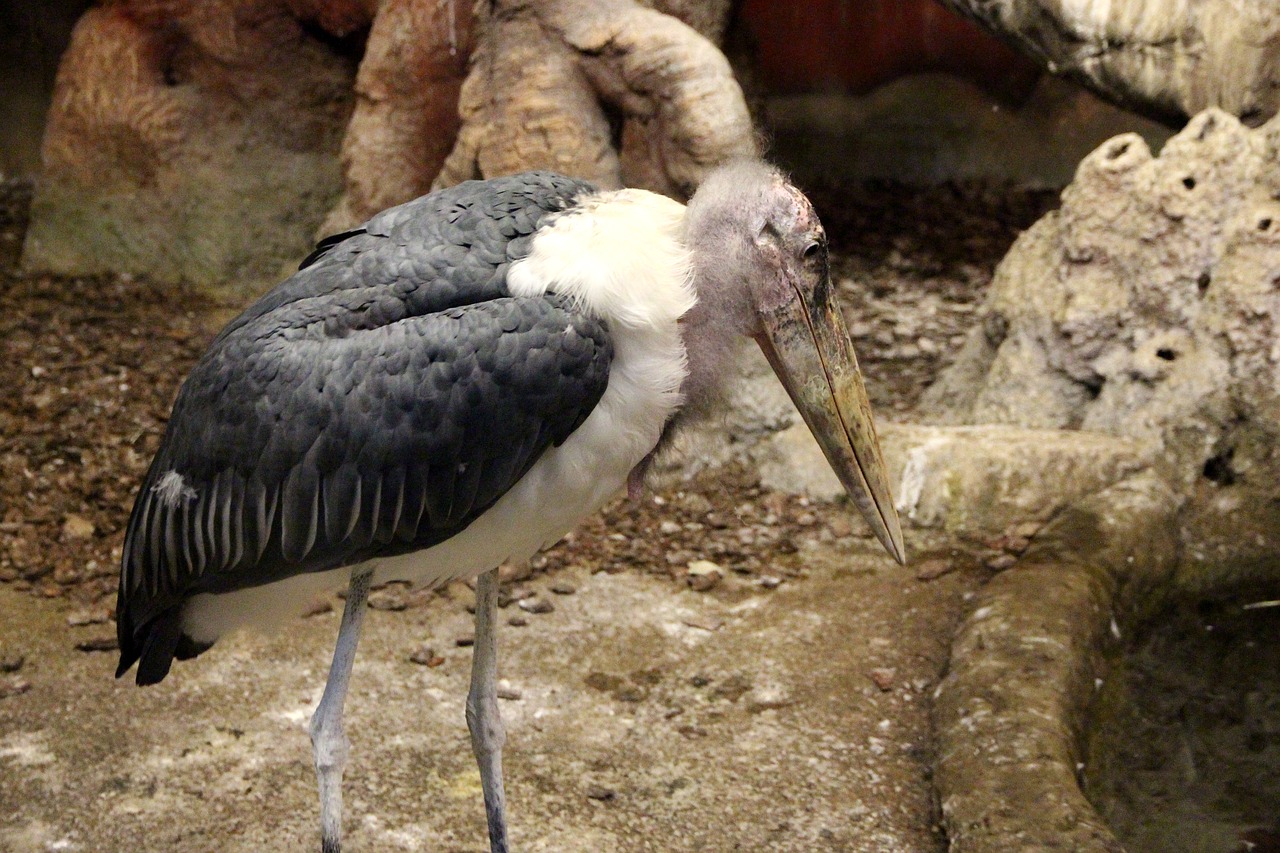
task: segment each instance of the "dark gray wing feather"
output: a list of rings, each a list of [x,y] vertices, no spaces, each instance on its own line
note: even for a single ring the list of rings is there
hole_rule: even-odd
[[[457,186],[385,212],[339,240],[327,241],[304,268],[246,311],[221,333],[184,383],[127,527],[117,612],[122,674],[139,657],[139,683],[163,679],[171,659],[201,652],[175,628],[184,600],[195,594],[248,588],[288,577],[431,547],[463,530],[513,485],[548,447],[563,442],[594,408],[607,382],[612,350],[605,327],[558,297],[514,298],[505,287],[506,268],[528,251],[529,237],[545,216],[568,207],[588,186],[544,173]]]

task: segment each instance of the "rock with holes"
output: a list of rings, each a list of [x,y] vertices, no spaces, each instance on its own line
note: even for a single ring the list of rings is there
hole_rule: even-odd
[[[972,332],[960,359],[931,390],[924,405],[933,419],[951,423],[992,423],[1097,430],[1155,446],[1156,469],[1189,500],[1183,522],[1190,561],[1257,561],[1276,551],[1280,514],[1273,508],[1280,484],[1280,336],[1280,203],[1280,121],[1251,130],[1223,111],[1201,112],[1154,157],[1140,137],[1130,133],[1108,141],[1083,161],[1059,208],[1021,236],[997,270],[979,327]]]

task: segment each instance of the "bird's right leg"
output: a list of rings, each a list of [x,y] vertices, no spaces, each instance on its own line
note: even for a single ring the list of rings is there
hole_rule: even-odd
[[[363,618],[373,570],[366,570],[351,578],[332,664],[324,692],[310,723],[310,730],[321,803],[322,853],[341,853],[341,781],[349,746],[342,724],[342,712]]]
[[[478,576],[476,588],[475,633],[470,691],[466,703],[466,718],[480,773],[485,803],[491,853],[508,853],[501,754],[505,739],[505,732],[497,705],[496,684],[496,628],[499,570],[495,569]]]

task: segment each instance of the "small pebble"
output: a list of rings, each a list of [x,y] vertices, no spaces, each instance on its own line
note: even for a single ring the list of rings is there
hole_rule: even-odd
[[[636,686],[627,685],[623,685],[613,692],[613,698],[620,702],[644,702],[647,694],[640,688]]]
[[[109,637],[98,637],[85,640],[76,643],[75,648],[80,651],[87,652],[105,652],[118,650],[118,642],[116,637],[107,636]]]
[[[883,692],[888,692],[893,688],[896,678],[896,669],[891,667],[882,667],[872,669],[869,674],[871,679],[877,688]]]
[[[550,613],[555,610],[554,604],[548,599],[537,596],[523,599],[518,602],[519,609],[529,613],[540,614]]]
[[[941,558],[933,558],[919,564],[915,574],[916,580],[930,581],[946,575],[955,569],[956,565],[953,561]]]
[[[505,563],[499,567],[499,579],[501,584],[506,584],[525,579],[531,576],[533,572],[533,568],[529,561],[521,561],[514,563]]]
[[[712,688],[711,695],[713,699],[722,699],[736,703],[745,694],[752,689],[751,679],[740,673],[726,677]]]
[[[99,624],[103,624],[109,621],[109,617],[107,613],[102,611],[95,612],[86,610],[73,613],[67,617],[67,624],[72,627],[79,627]]]
[[[695,514],[702,514],[708,512],[712,509],[712,505],[708,499],[703,495],[696,493],[690,493],[683,499],[683,503],[686,509]]]
[[[1006,538],[1005,545],[1005,549],[1012,554],[1019,555],[1026,551],[1030,544],[1030,538],[1014,535]]]
[[[747,709],[748,713],[757,714],[769,710],[781,709],[792,704],[793,700],[783,690],[776,688],[770,689],[756,689],[748,698]]]
[[[21,655],[5,655],[0,657],[0,673],[14,673],[20,670],[25,663],[25,657]]]
[[[569,582],[563,580],[559,580],[550,585],[550,591],[558,595],[574,595],[577,591],[576,586]]]
[[[465,634],[455,637],[455,644],[459,647],[469,647],[474,645],[475,639],[473,634]]]
[[[696,616],[682,619],[682,623],[690,627],[710,632],[718,631],[723,625],[723,620],[708,616]]]
[[[993,571],[1003,571],[1013,566],[1017,561],[1017,557],[1011,554],[1005,553],[1001,553],[993,556],[987,559],[984,564],[987,568]]]
[[[522,692],[505,682],[499,682],[496,688],[496,694],[498,699],[510,701],[520,701],[522,698]]]
[[[27,692],[31,689],[31,683],[25,679],[20,677],[13,677],[0,680],[0,699],[5,699],[23,694]]]
[[[68,514],[64,520],[62,530],[65,539],[87,539],[92,537],[96,531],[95,525],[90,521],[82,516],[74,514]]]
[[[384,589],[371,592],[368,597],[368,605],[371,609],[383,611],[404,611],[407,606],[403,593],[398,589]]]
[[[507,624],[514,627],[523,627],[529,625],[528,621],[525,617],[516,615],[508,619]]]
[[[766,575],[759,580],[760,586],[766,589],[776,589],[782,583],[782,579],[776,576],[770,575]]]
[[[716,563],[706,560],[695,560],[687,564],[687,584],[696,591],[706,591],[716,586],[724,578],[724,570]]]
[[[436,654],[435,650],[429,646],[423,645],[409,654],[409,660],[415,664],[424,665],[433,668],[440,666],[445,662],[444,658]]]
[[[596,785],[588,786],[585,793],[588,798],[600,801],[608,801],[614,799],[616,792],[610,789]]]

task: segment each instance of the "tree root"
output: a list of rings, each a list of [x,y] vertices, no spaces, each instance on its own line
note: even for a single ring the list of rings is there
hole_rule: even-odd
[[[744,99],[727,62],[712,43],[675,18],[625,0],[592,3],[569,0],[518,3],[501,1],[478,21],[478,48],[460,100],[462,127],[456,144],[434,184],[440,187],[471,178],[508,173],[538,165],[582,177],[607,187],[640,186],[681,197],[690,195],[708,169],[735,157],[751,156],[757,151]]]

